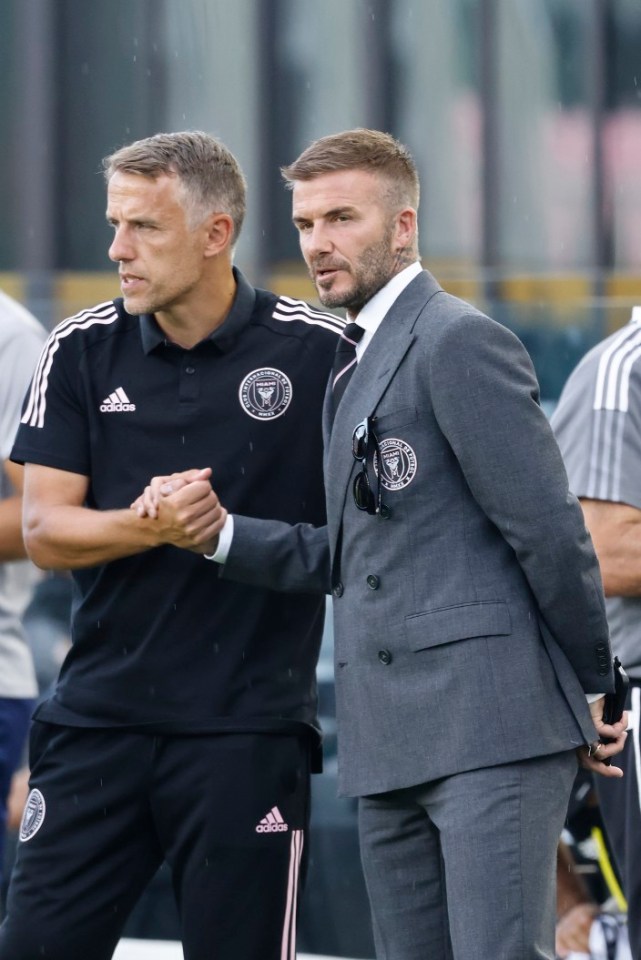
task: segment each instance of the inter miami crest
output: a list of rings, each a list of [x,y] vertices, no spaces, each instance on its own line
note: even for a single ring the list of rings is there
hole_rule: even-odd
[[[37,789],[32,789],[26,801],[19,832],[19,838],[21,842],[26,842],[32,839],[41,827],[45,817],[46,806],[43,794]]]
[[[395,491],[402,490],[410,484],[416,475],[417,465],[416,455],[412,447],[403,440],[396,438],[387,438],[379,442],[380,458],[380,465],[378,456],[375,457],[374,466],[377,474],[380,468],[380,477],[382,486],[389,491]]]
[[[252,371],[244,378],[239,388],[239,398],[241,405],[247,414],[256,420],[268,420],[278,418],[286,411],[290,404],[292,396],[292,384],[288,377],[282,372],[274,368],[263,368]]]

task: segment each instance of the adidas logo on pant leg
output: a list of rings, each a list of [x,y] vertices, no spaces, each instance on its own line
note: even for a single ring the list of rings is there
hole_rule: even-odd
[[[255,829],[257,833],[266,833],[287,832],[289,828],[287,823],[285,823],[278,807],[274,806],[270,812],[258,823]]]

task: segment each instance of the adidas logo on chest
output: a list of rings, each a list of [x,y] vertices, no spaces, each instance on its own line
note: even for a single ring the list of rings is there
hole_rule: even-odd
[[[136,410],[136,405],[130,401],[126,393],[122,387],[118,387],[114,392],[104,399],[100,406],[100,411],[104,413],[115,412],[132,412]]]

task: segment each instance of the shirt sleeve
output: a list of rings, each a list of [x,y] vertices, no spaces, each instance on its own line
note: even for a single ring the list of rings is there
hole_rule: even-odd
[[[222,564],[226,562],[233,540],[234,520],[233,515],[228,514],[223,527],[219,535],[218,545],[213,554],[205,554],[205,559],[213,561]]]
[[[23,332],[18,329],[15,336],[11,336],[3,345],[1,364],[0,395],[0,460],[4,461],[9,457],[19,423],[22,404],[42,347],[42,341],[31,329],[25,328]]]
[[[551,421],[566,465],[571,490],[576,497],[622,503],[641,509],[641,371],[636,362],[614,389],[608,389],[608,383],[603,384],[598,374],[599,368],[595,363],[578,367],[568,382]]]
[[[69,342],[60,337],[54,329],[43,349],[23,408],[22,418],[10,457],[18,463],[33,463],[52,467],[87,476],[90,472],[90,461],[87,420],[82,394],[80,368],[80,358],[74,355]]]

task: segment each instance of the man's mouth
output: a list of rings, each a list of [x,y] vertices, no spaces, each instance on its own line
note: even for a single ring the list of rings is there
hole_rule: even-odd
[[[314,276],[317,281],[322,281],[331,278],[343,268],[337,265],[325,265],[322,267],[316,267],[314,270]]]
[[[123,291],[128,291],[133,290],[135,286],[143,282],[143,278],[132,274],[128,274],[121,273],[119,276],[120,280],[120,284]]]

